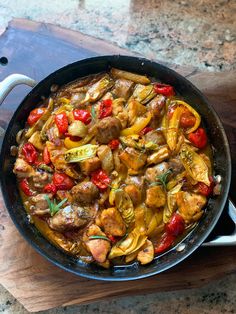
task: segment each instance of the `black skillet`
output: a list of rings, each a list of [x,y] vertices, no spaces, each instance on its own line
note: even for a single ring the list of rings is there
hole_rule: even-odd
[[[37,84],[24,99],[14,114],[7,128],[3,142],[0,158],[1,184],[4,200],[9,213],[15,225],[25,239],[43,256],[51,262],[65,270],[87,278],[111,281],[120,281],[140,279],[157,274],[174,266],[183,260],[199,247],[211,232],[218,220],[224,208],[228,195],[231,176],[231,163],[229,145],[225,132],[219,118],[214,110],[202,93],[186,79],[174,71],[162,65],[145,59],[126,56],[103,56],[83,60],[68,65],[54,72]],[[209,200],[204,216],[200,222],[182,242],[164,254],[155,258],[153,262],[145,266],[141,266],[136,263],[129,265],[116,266],[107,270],[94,265],[87,265],[66,254],[49,243],[36,229],[33,225],[29,223],[16,184],[16,178],[12,171],[15,159],[10,154],[10,146],[16,145],[15,138],[18,131],[24,127],[25,121],[29,113],[40,100],[41,96],[48,96],[50,92],[50,87],[54,84],[62,85],[84,76],[108,70],[110,66],[136,73],[148,75],[173,86],[180,95],[200,113],[214,152],[214,172],[222,177],[222,188],[221,195]],[[17,75],[0,84],[0,97],[4,98],[9,90],[19,83],[24,83],[34,86],[34,81],[26,77]]]

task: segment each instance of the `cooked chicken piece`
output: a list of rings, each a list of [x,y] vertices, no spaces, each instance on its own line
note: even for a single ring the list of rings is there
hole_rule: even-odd
[[[54,216],[49,219],[48,223],[51,229],[61,232],[63,232],[73,230],[81,227],[85,225],[90,217],[88,213],[84,208],[75,206],[76,205],[69,205],[59,210]]]
[[[124,236],[126,232],[126,227],[124,222],[119,212],[116,208],[109,208],[104,210],[103,210],[101,214],[101,223],[105,231],[105,233],[115,236]]]
[[[114,116],[120,120],[122,127],[122,129],[126,127],[128,118],[128,114],[127,111],[124,106],[125,104],[125,100],[123,98],[119,98],[114,100],[113,101],[112,108],[112,112],[113,116]]]
[[[137,118],[137,117],[141,116],[145,114],[147,110],[147,108],[136,100],[132,98],[131,98],[128,103],[128,117],[129,125],[133,125]]]
[[[127,167],[135,170],[139,170],[141,168],[145,165],[147,159],[147,155],[146,154],[135,149],[130,147],[126,147],[125,149],[119,156],[121,160]]]
[[[113,156],[112,152],[109,146],[105,145],[101,145],[97,150],[97,154],[101,162],[102,169],[106,171],[109,174],[113,171],[114,167]]]
[[[71,191],[74,202],[75,202],[79,204],[89,204],[93,203],[97,199],[99,195],[99,191],[97,187],[92,182],[88,181],[89,182],[83,182],[78,184],[73,187]]]
[[[148,188],[146,192],[146,198],[145,202],[148,207],[155,208],[161,207],[165,205],[166,201],[166,195],[161,186],[155,186]]]
[[[132,184],[136,185],[140,190],[144,187],[145,180],[144,176],[127,176],[126,180],[125,181],[125,182],[127,185]]]
[[[42,171],[36,171],[34,176],[32,178],[32,182],[35,189],[39,189],[39,190],[43,189],[46,184],[51,182],[52,174]]]
[[[162,132],[160,131],[153,130],[153,131],[148,132],[145,136],[145,141],[147,142],[151,142],[158,145],[164,145],[165,143],[165,139]]]
[[[172,170],[175,175],[176,175],[184,171],[185,169],[180,159],[178,158],[171,158],[170,160],[169,158],[168,164],[169,162],[169,166]]]
[[[147,168],[145,175],[145,178],[151,183],[156,182],[157,180],[157,176],[163,174],[170,168],[168,163],[167,162],[163,162],[155,166]]]
[[[47,194],[43,193],[32,197],[31,198],[30,200],[33,205],[30,208],[31,214],[35,215],[42,216],[50,214],[50,212],[47,200],[45,198],[46,194],[50,199],[52,198],[52,194]]]
[[[119,138],[120,132],[122,128],[120,120],[114,117],[107,117],[105,118],[100,120],[97,124],[97,131],[96,138],[98,142],[102,144],[106,144],[110,142],[113,139]]]
[[[111,248],[110,242],[106,240],[102,239],[93,239],[89,237],[93,236],[97,236],[101,235],[102,236],[106,236],[97,225],[94,224],[90,226],[86,233],[85,238],[86,240],[86,238],[89,239],[85,242],[88,250],[90,251],[93,257],[96,261],[100,263],[104,263],[106,260],[107,255]]]
[[[112,91],[116,96],[116,97],[123,98],[126,100],[129,98],[132,92],[132,90],[134,86],[134,82],[124,79],[118,79],[115,81],[115,85]]]
[[[152,111],[155,117],[158,118],[161,116],[162,109],[164,108],[166,101],[166,97],[162,95],[158,95],[150,101],[147,105],[147,108]]]
[[[17,157],[14,167],[13,172],[20,178],[31,177],[35,175],[35,171],[32,166],[29,165],[24,159],[18,158]]]
[[[160,147],[158,151],[155,152],[149,156],[148,155],[147,162],[149,164],[158,164],[163,161],[167,159],[170,155],[170,152],[168,147],[167,146],[163,146],[161,147]]]
[[[127,185],[124,190],[125,190],[125,191],[130,197],[132,201],[132,202],[134,205],[135,206],[141,202],[141,192],[139,188],[135,185],[133,184],[129,184],[131,185]]]
[[[97,157],[93,157],[88,159],[87,159],[80,162],[80,167],[81,171],[84,175],[88,175],[92,172],[100,168],[101,166],[101,162],[99,158]]]
[[[207,201],[206,197],[202,195],[188,192],[181,191],[176,194],[176,196],[177,204],[180,215],[184,218],[185,222],[188,224],[198,221],[201,217],[203,213],[203,208]]]
[[[151,241],[147,239],[143,247],[142,246],[142,250],[138,252],[137,259],[142,265],[148,264],[149,263],[153,260],[154,256],[154,247]]]

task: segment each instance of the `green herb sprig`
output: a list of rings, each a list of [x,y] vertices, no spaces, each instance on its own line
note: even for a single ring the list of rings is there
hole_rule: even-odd
[[[158,185],[162,185],[165,190],[167,190],[168,176],[174,171],[171,168],[169,169],[164,173],[160,175],[159,175],[156,177],[158,181],[151,184],[151,186]]]
[[[101,235],[93,235],[88,238],[91,240],[98,239],[102,239],[108,241],[110,241],[110,239],[105,236]]]
[[[62,205],[67,201],[67,198],[64,198],[61,202],[57,204],[55,199],[53,199],[53,201],[50,200],[48,196],[49,195],[45,195],[45,198],[48,204],[51,216],[53,216],[60,210]]]

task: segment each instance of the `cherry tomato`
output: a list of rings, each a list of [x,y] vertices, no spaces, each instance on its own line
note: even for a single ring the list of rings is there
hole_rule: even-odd
[[[196,122],[196,118],[195,117],[191,112],[187,111],[183,113],[180,118],[180,126],[183,128],[188,128],[194,126],[195,122]]]
[[[142,135],[140,136],[144,135],[153,130],[154,129],[150,127],[146,127],[140,131],[139,135]]]
[[[89,111],[88,110],[76,109],[74,110],[73,111],[73,115],[75,120],[79,120],[85,124],[87,125],[88,124],[91,122],[91,115]]]
[[[100,169],[92,173],[91,177],[91,181],[102,191],[106,189],[110,183],[110,179],[104,170]]]
[[[58,128],[59,132],[63,134],[67,132],[68,126],[68,120],[67,116],[65,112],[62,112],[58,114],[55,117],[55,122]]]
[[[207,145],[207,136],[205,130],[202,128],[198,128],[195,132],[191,133],[190,133],[188,138],[192,144],[198,148],[202,149],[203,148]]]
[[[57,191],[57,189],[56,185],[52,183],[47,183],[49,184],[46,184],[43,190],[44,192],[49,193],[53,193],[51,194],[55,195]]]
[[[70,190],[75,184],[73,180],[67,175],[63,173],[59,173],[57,172],[53,174],[53,176],[52,180],[54,184],[58,190]]]
[[[105,99],[107,100],[102,100],[99,108],[99,119],[101,119],[111,115],[112,113],[112,100],[110,99]]]
[[[212,176],[209,177],[210,185],[211,186],[207,186],[205,183],[201,182],[198,182],[196,186],[198,192],[203,195],[207,197],[208,197],[212,194],[214,187],[214,182]]]
[[[37,159],[38,158],[38,154],[35,148],[31,143],[28,142],[24,144],[22,150],[23,153],[27,162],[30,164],[34,164],[34,163]]]
[[[43,160],[46,165],[49,164],[50,164],[51,160],[50,159],[50,155],[47,147],[45,146],[44,150],[43,151]]]
[[[156,246],[154,250],[156,254],[160,254],[169,249],[173,243],[176,237],[170,234],[166,233],[165,232],[161,239],[159,244]]]
[[[118,148],[120,143],[118,139],[114,139],[110,141],[108,145],[111,149],[112,150],[114,150]]]
[[[32,110],[29,115],[27,121],[30,126],[31,126],[38,121],[41,116],[45,113],[47,109],[45,108],[36,108]]]
[[[28,196],[32,196],[33,194],[29,186],[28,180],[25,178],[22,180],[21,180],[19,184],[21,189],[24,193],[24,194]]]
[[[157,84],[154,84],[154,92],[158,94],[161,94],[168,97],[168,96],[172,96],[175,95],[173,87],[169,85],[159,83],[155,83]]]
[[[177,236],[183,233],[185,228],[185,224],[184,220],[181,215],[177,214],[179,213],[174,213],[170,220],[168,224],[166,224],[165,229],[167,233],[173,236]]]

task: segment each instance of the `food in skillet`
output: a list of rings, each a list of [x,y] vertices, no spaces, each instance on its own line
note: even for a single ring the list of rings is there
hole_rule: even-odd
[[[208,199],[214,192],[219,194],[219,185],[215,185],[213,178],[212,154],[205,130],[201,125],[201,118],[194,108],[176,95],[172,86],[152,81],[147,77],[112,68],[109,73],[102,73],[77,80],[59,89],[53,86],[51,95],[30,112],[24,129],[17,134],[18,151],[14,168],[23,202],[31,221],[42,234],[54,244],[70,254],[88,263],[93,262],[108,268],[113,264],[128,263],[136,260],[143,264],[151,263],[155,255],[161,254],[169,249],[183,237],[202,217]]]

